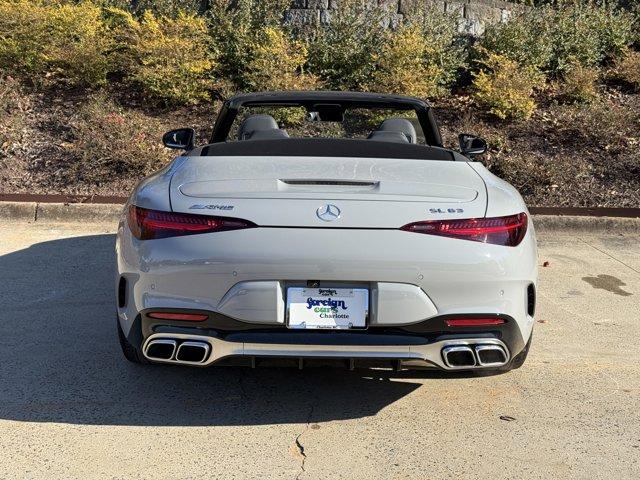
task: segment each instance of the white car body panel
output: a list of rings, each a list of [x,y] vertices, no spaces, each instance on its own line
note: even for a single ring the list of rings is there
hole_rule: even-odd
[[[486,210],[486,188],[480,176],[465,162],[383,159],[295,157],[262,158],[249,157],[187,157],[171,180],[170,195],[173,212],[202,213],[193,206],[232,206],[233,210],[211,209],[212,213],[247,219],[261,226],[285,226],[339,228],[397,228],[416,220],[483,217]],[[339,204],[341,215],[335,222],[325,223],[315,215],[316,209],[327,203]],[[372,187],[341,185],[291,185],[284,182],[294,180],[303,181],[308,180],[374,182]],[[430,213],[431,208],[440,209],[438,213]]]
[[[421,202],[413,193],[405,200],[381,201],[381,193],[366,194],[367,200],[354,200],[360,193],[312,193],[323,197],[307,200],[308,192],[296,191],[294,197],[262,191],[263,198],[247,198],[247,191],[235,197],[186,197],[179,189],[199,177],[205,185],[216,175],[231,183],[234,171],[246,189],[249,176],[263,180],[270,174],[275,184],[278,178],[307,178],[323,173],[322,178],[345,178],[327,175],[323,159],[308,157],[294,168],[286,167],[302,159],[257,160],[259,168],[251,169],[252,158],[183,157],[177,161],[182,165],[171,180],[171,203],[174,210],[193,213],[189,206],[204,202],[233,205],[232,212],[214,211],[210,214],[244,218],[261,225],[319,227],[326,228],[263,228],[145,241],[134,239],[122,222],[118,244],[120,273],[136,275],[133,299],[129,309],[121,312],[122,318],[132,319],[142,309],[169,307],[211,310],[226,314],[240,321],[279,324],[284,324],[284,283],[312,279],[371,283],[372,292],[372,325],[404,325],[425,320],[433,316],[461,313],[503,313],[516,319],[524,339],[530,335],[534,320],[526,314],[525,287],[537,278],[537,262],[532,224],[524,241],[517,248],[397,231],[400,226],[416,220],[477,217],[505,215],[527,210],[516,190],[487,172],[481,165],[463,162],[395,160],[388,163],[415,180],[424,178],[426,194]],[[399,183],[399,174],[385,168],[386,162],[357,159],[331,159],[330,165],[349,164],[350,179],[379,181],[381,185],[390,177]],[[438,185],[463,181],[471,185],[477,195],[471,201],[457,203],[435,198],[428,192],[432,173]],[[337,204],[342,211],[341,217],[328,226],[315,215],[316,209],[323,203]],[[448,213],[446,207],[464,207],[464,213]],[[354,228],[335,234],[331,229],[343,226]],[[430,214],[429,208],[441,208],[444,213]],[[360,227],[385,229],[374,233]],[[141,186],[148,192],[149,178]],[[491,201],[487,204],[487,188],[491,191]],[[485,188],[483,180],[485,176],[490,184]],[[161,173],[158,178],[167,185]]]
[[[475,329],[464,338],[456,330],[417,346],[405,335],[404,344],[356,345],[357,335],[350,336],[354,344],[326,345],[306,340],[299,344],[275,342],[269,345],[255,339],[235,340],[189,325],[171,325],[175,348],[184,341],[208,344],[205,366],[228,355],[273,356],[364,357],[418,359],[441,368],[448,368],[440,352],[447,348],[504,348],[506,362],[522,352],[531,336],[534,323],[530,289],[535,293],[538,266],[534,227],[530,219],[524,239],[515,247],[400,230],[404,225],[422,221],[500,217],[529,212],[517,190],[488,171],[483,165],[455,154],[452,161],[416,159],[298,156],[202,156],[195,154],[180,156],[161,171],[144,179],[134,190],[123,212],[116,241],[117,265],[116,286],[125,285],[125,294],[119,294],[118,319],[123,335],[132,337],[146,312],[165,309],[206,312],[242,331],[265,328],[287,334],[286,292],[288,287],[306,287],[309,281],[336,288],[367,288],[370,296],[367,332],[400,331],[410,333],[431,324],[444,325],[444,318],[484,315],[509,319],[509,333]],[[158,211],[233,218],[253,222],[254,228],[145,240],[137,239],[129,228],[127,214],[130,205]],[[161,321],[141,329],[144,353],[154,339],[167,339],[167,331],[154,329]],[[321,219],[318,213],[329,204],[340,212],[331,222]]]

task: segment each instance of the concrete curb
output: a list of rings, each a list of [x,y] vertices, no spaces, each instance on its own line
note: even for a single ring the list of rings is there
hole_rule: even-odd
[[[123,208],[122,204],[74,204],[23,202],[0,202],[0,219],[9,220],[63,223],[83,222],[90,223],[117,223],[119,219]],[[640,233],[640,218],[597,217],[577,216],[533,215],[533,220],[536,230],[540,232],[554,232],[567,231],[583,233]]]
[[[121,214],[123,208],[123,204],[74,204],[52,203],[20,202],[0,202],[0,219],[43,222],[60,223],[86,222],[89,223],[117,223]]]
[[[533,222],[537,232],[565,232],[569,231],[577,233],[606,233],[610,234],[627,233],[640,233],[640,218],[606,217],[570,216],[533,215]]]

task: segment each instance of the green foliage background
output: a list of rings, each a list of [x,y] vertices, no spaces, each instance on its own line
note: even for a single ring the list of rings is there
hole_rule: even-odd
[[[612,78],[632,84],[640,26],[638,8],[621,9],[617,2],[578,0],[522,2],[539,5],[503,23],[488,26],[483,36],[475,41],[461,33],[457,17],[423,5],[405,18],[404,23],[389,28],[388,11],[376,2],[341,0],[329,23],[294,27],[283,22],[290,0],[138,0],[134,1],[114,0],[0,0],[0,74],[17,78],[31,88],[81,88],[93,90],[121,84],[149,104],[159,106],[189,105],[227,96],[236,91],[323,88],[385,91],[410,94],[433,99],[450,95],[455,90],[469,92],[480,107],[502,118],[527,118],[535,109],[535,93],[569,82],[573,93],[564,97],[582,102],[593,98],[594,82],[614,71]]]

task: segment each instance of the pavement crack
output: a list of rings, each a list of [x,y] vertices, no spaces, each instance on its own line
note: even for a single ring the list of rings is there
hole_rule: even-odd
[[[637,270],[631,266],[607,252],[595,246],[581,238],[578,238],[578,240],[599,252],[612,259],[618,262],[624,266],[630,269],[636,273],[640,273],[640,271]]]
[[[304,445],[301,441],[301,437],[309,430],[314,409],[313,403],[310,408],[305,427],[295,438],[295,445],[301,457],[301,461],[300,470],[296,476],[296,480],[298,480],[302,474],[306,471],[305,466],[307,455]]]

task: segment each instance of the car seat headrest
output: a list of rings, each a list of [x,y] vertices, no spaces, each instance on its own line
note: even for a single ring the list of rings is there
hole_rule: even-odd
[[[278,130],[278,125],[276,121],[272,116],[264,114],[256,114],[248,117],[243,121],[238,131],[238,140],[245,140],[251,137],[254,132],[261,131]]]
[[[416,144],[417,142],[417,136],[415,128],[412,123],[408,120],[403,118],[391,118],[383,121],[380,125],[377,130],[378,132],[387,131],[398,132],[405,135],[409,143]]]

